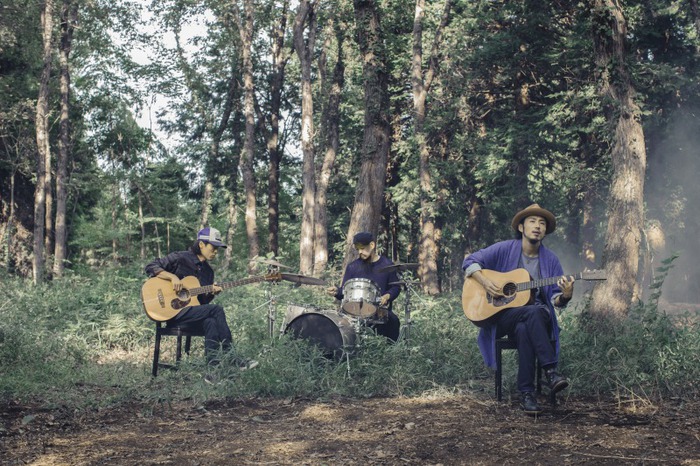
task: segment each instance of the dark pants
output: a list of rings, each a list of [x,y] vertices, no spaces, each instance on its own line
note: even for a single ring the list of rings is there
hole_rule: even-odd
[[[193,306],[184,309],[169,322],[179,325],[184,325],[193,327],[203,329],[205,334],[205,352],[207,360],[210,364],[214,364],[218,363],[218,355],[222,352],[227,352],[231,350],[232,344],[232,336],[226,320],[225,312],[222,306],[215,304],[207,304],[203,305]]]
[[[388,338],[394,342],[398,340],[400,333],[400,320],[392,311],[388,311],[388,318],[386,323],[380,324],[373,324],[369,325],[377,334]]]
[[[551,322],[549,310],[545,305],[529,305],[505,310],[498,314],[497,331],[497,337],[500,338],[506,335],[516,341],[519,359],[517,380],[518,390],[522,392],[535,392],[536,360],[546,369],[557,365],[557,359],[556,352],[550,340]]]

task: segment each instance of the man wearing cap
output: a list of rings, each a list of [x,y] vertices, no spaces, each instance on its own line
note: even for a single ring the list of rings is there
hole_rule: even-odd
[[[547,384],[553,394],[568,387],[568,381],[557,372],[559,348],[559,327],[553,306],[563,307],[570,301],[573,291],[573,277],[559,279],[557,283],[536,290],[534,303],[501,311],[486,321],[478,336],[478,344],[485,362],[491,368],[496,368],[495,351],[495,340],[506,335],[515,340],[518,348],[518,368],[517,385],[521,395],[521,407],[527,414],[537,414],[541,412],[535,397],[535,361],[539,360],[545,372]],[[500,286],[481,273],[482,268],[500,272],[507,272],[524,267],[533,279],[563,276],[563,269],[557,256],[542,244],[542,239],[556,229],[556,219],[552,213],[535,203],[515,214],[511,224],[519,238],[500,242],[468,255],[463,262],[465,277],[473,277],[491,296],[503,296]]]
[[[400,322],[397,316],[392,312],[392,302],[400,295],[399,279],[396,271],[386,272],[379,272],[380,269],[394,265],[390,259],[377,253],[375,236],[369,232],[359,232],[353,238],[353,244],[360,257],[349,264],[346,268],[340,288],[332,286],[327,289],[328,294],[339,300],[343,300],[343,287],[348,280],[358,278],[369,279],[376,283],[381,294],[379,305],[388,309],[387,321],[382,324],[374,324],[370,325],[378,334],[386,337],[395,342],[399,339],[400,327]]]
[[[174,291],[179,292],[183,286],[181,280],[189,275],[197,278],[201,286],[213,285],[214,292],[210,294],[202,294],[197,297],[201,305],[185,307],[174,317],[167,322],[173,324],[191,326],[199,326],[203,328],[205,335],[205,354],[210,365],[217,365],[220,361],[219,356],[232,350],[232,336],[228,325],[223,307],[210,302],[223,289],[214,283],[214,272],[208,262],[217,257],[218,249],[228,247],[222,242],[221,233],[216,229],[209,226],[199,231],[197,238],[188,250],[170,253],[166,257],[156,259],[144,267],[148,277],[156,277],[171,281]],[[250,361],[235,357],[234,362],[242,369],[251,368],[257,365],[257,361]]]

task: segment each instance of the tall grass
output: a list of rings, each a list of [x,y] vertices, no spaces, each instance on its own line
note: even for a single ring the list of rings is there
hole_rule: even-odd
[[[36,288],[21,280],[4,277],[2,285],[8,299],[0,307],[0,396],[6,399],[34,399],[50,405],[76,408],[138,400],[154,406],[183,399],[202,400],[225,397],[363,397],[409,395],[470,390],[484,391],[490,396],[493,375],[485,368],[475,342],[477,329],[463,317],[458,294],[429,297],[418,294],[412,296],[414,322],[410,339],[393,345],[371,334],[360,334],[361,344],[353,357],[340,363],[326,359],[313,346],[280,333],[281,320],[288,304],[315,306],[330,310],[336,305],[320,288],[257,284],[231,289],[216,298],[226,309],[237,354],[260,360],[259,368],[241,373],[222,365],[217,374],[227,382],[212,386],[203,383],[205,368],[201,339],[195,339],[191,356],[184,359],[179,371],[162,371],[157,379],[150,378],[154,327],[141,308],[139,294],[143,279],[140,269],[104,270],[89,276],[75,275]],[[698,395],[694,382],[700,375],[700,337],[697,320],[673,319],[657,311],[657,297],[632,309],[627,319],[616,328],[602,330],[592,325],[586,309],[562,314],[562,369],[572,380],[572,394],[661,397]],[[273,292],[276,326],[272,339],[267,333],[268,297]],[[514,388],[515,357],[505,357],[505,381]],[[172,338],[165,338],[163,358],[172,358]],[[396,310],[403,321],[402,308],[404,296],[399,297]]]

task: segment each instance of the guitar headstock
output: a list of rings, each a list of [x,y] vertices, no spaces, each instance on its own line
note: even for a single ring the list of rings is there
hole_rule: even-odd
[[[605,270],[601,270],[598,269],[594,270],[581,272],[581,279],[586,280],[605,280],[607,279],[606,272]]]

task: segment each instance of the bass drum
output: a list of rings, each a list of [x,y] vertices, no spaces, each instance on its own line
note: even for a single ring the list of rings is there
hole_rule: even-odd
[[[289,306],[285,320],[286,322],[285,333],[297,338],[305,339],[317,346],[322,350],[325,357],[339,360],[346,354],[351,354],[354,349],[356,341],[356,333],[351,321],[332,310],[319,310],[312,308],[306,308],[298,306]]]

